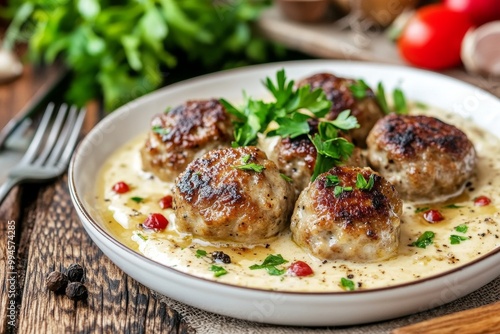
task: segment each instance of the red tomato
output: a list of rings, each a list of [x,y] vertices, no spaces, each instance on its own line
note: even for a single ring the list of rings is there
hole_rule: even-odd
[[[462,12],[466,14],[470,17],[474,24],[479,25],[492,21],[496,20],[500,20],[500,2],[497,0],[444,0],[445,5],[449,8],[453,10],[458,12]]]
[[[444,216],[437,210],[432,209],[425,212],[424,212],[423,216],[425,220],[431,223],[433,223],[444,220]]]
[[[454,11],[441,4],[437,4],[423,7],[416,12],[405,27],[398,41],[398,47],[401,54],[407,61],[414,65],[425,68],[436,70],[442,69],[459,65],[461,62],[460,53],[462,40],[467,31],[474,25],[466,14]]]
[[[156,213],[151,213],[143,223],[143,227],[157,231],[159,231],[163,230],[168,226],[169,222],[162,214]]]
[[[173,200],[172,196],[168,195],[167,195],[162,198],[161,198],[159,202],[159,206],[163,209],[167,209],[172,208],[172,204]]]
[[[112,189],[115,193],[120,194],[122,194],[128,192],[130,189],[127,183],[120,181],[113,185]]]
[[[484,196],[479,196],[474,199],[474,205],[477,206],[486,206],[490,204],[491,202],[491,201],[488,197]]]
[[[293,263],[292,263],[289,268],[289,272],[296,276],[300,277],[304,276],[308,276],[313,274],[313,271],[311,267],[306,263],[302,261],[297,261]]]

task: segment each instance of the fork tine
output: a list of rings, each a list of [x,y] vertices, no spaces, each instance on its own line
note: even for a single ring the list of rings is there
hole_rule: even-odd
[[[32,165],[37,166],[42,165],[45,161],[54,147],[55,144],[60,134],[60,131],[67,113],[68,107],[66,104],[62,104],[60,107],[55,119],[50,130],[50,132],[47,138],[42,151]]]
[[[72,131],[75,131],[74,127],[76,122],[77,106],[72,106],[69,111],[69,113],[63,126],[59,136],[54,146],[46,163],[48,165],[55,165],[59,159],[63,151],[66,146]]]
[[[86,108],[82,108],[79,113],[74,126],[71,132],[65,148],[63,153],[57,165],[61,168],[65,168],[68,164],[74,149],[79,137],[80,131],[82,127],[86,112]]]
[[[31,161],[35,157],[38,150],[42,142],[43,137],[46,130],[51,119],[54,108],[54,104],[50,103],[47,107],[42,118],[33,138],[27,150],[20,163],[27,163]]]

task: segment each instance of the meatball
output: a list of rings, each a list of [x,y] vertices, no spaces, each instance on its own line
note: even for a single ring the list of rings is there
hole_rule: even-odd
[[[211,150],[229,146],[233,138],[231,119],[221,104],[216,99],[209,100],[189,101],[168,112],[156,115],[151,122],[152,127],[145,144],[141,149],[142,165],[144,170],[151,172],[160,179],[167,182],[173,182],[180,172],[184,170],[189,162]]]
[[[315,146],[307,136],[301,136],[293,139],[289,138],[282,138],[275,147],[271,156],[271,160],[275,161],[280,171],[284,174],[292,178],[296,196],[308,185],[314,170],[317,154]],[[355,147],[351,157],[345,163],[346,166],[353,166],[362,167],[366,166],[366,160],[359,148]]]
[[[268,159],[263,151],[255,147],[239,147],[211,151],[190,163],[182,174],[177,178],[173,194],[173,206],[175,210],[177,229],[181,232],[190,233],[195,236],[214,241],[223,241],[251,244],[263,243],[270,238],[275,236],[288,225],[290,215],[293,208],[293,186],[281,176],[274,162]]]
[[[365,98],[360,99],[356,99],[353,94],[350,88],[356,81],[352,79],[342,78],[329,73],[319,73],[301,80],[298,84],[299,86],[310,85],[312,89],[322,88],[326,96],[332,103],[331,109],[326,118],[332,120],[336,118],[342,110],[351,109],[351,114],[356,117],[360,126],[359,128],[351,130],[352,142],[357,146],[364,148],[366,147],[366,139],[370,131],[376,122],[384,116],[383,112],[380,108],[371,89],[367,89]]]
[[[384,260],[396,255],[399,246],[400,228],[400,218],[402,214],[402,202],[395,188],[382,177],[369,168],[345,167],[334,167],[329,171],[318,176],[300,195],[291,219],[291,229],[294,241],[318,258],[330,260],[346,260],[358,262],[371,262]],[[369,189],[361,189],[356,186],[358,174],[361,174],[368,183],[373,179],[373,186]]]
[[[420,202],[429,202],[440,201],[458,194],[462,191],[467,181],[474,173],[476,162],[476,153],[472,143],[462,131],[453,126],[432,117],[424,116],[405,116],[392,114],[385,117],[376,124],[368,138],[368,157],[370,164],[392,183],[393,183],[404,199]]]

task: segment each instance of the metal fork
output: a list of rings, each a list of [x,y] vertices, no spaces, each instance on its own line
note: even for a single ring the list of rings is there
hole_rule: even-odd
[[[69,107],[65,104],[61,105],[57,113],[53,117],[55,106],[51,102],[46,109],[29,147],[21,160],[9,173],[6,182],[0,186],[0,205],[13,187],[18,184],[24,182],[41,182],[50,180],[62,174],[66,169],[78,139],[85,115],[85,109],[79,109],[75,106]]]

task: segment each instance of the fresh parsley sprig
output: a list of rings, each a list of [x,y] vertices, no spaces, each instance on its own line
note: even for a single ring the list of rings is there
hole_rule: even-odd
[[[374,174],[371,174],[368,181],[367,181],[361,173],[358,173],[357,176],[356,184],[356,188],[369,191],[373,188],[374,184]]]
[[[278,276],[283,275],[286,271],[286,269],[280,269],[276,267],[280,265],[289,262],[283,258],[281,254],[273,255],[272,253],[271,255],[267,256],[265,260],[260,265],[256,264],[253,265],[249,267],[251,270],[264,269],[269,273],[267,274],[274,276]]]
[[[331,108],[331,102],[327,99],[323,90],[319,89],[311,90],[308,85],[295,89],[293,80],[288,81],[284,69],[276,73],[276,80],[274,83],[269,77],[262,83],[273,96],[275,100],[274,102],[267,102],[246,97],[245,102],[241,108],[236,107],[224,99],[219,100],[230,114],[236,117],[234,134],[235,140],[232,146],[246,146],[255,144],[257,141],[257,134],[265,132],[271,122],[276,122],[277,128],[270,132],[268,136],[276,135],[294,138],[301,135],[309,133],[309,126],[307,122],[308,118],[320,118],[325,116]],[[303,113],[302,110],[306,110],[313,115]]]

